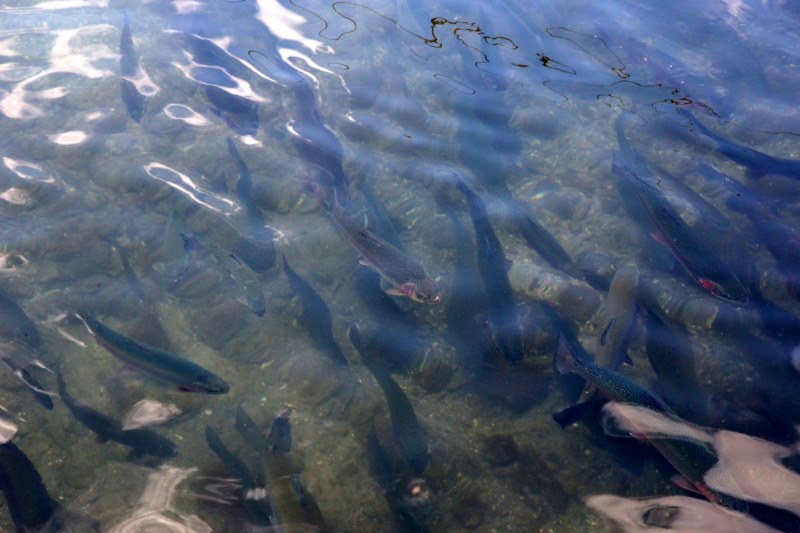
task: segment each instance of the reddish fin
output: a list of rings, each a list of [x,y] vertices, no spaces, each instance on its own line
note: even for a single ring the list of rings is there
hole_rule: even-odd
[[[650,235],[655,241],[665,246],[669,247],[670,245],[662,233],[658,231],[653,231]]]
[[[393,287],[391,288],[387,288],[384,292],[387,294],[394,296],[399,296],[404,297],[408,296],[408,294],[400,289]]]

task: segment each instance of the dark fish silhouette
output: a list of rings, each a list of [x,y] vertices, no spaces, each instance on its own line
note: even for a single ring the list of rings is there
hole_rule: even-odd
[[[488,318],[496,346],[507,359],[513,363],[518,363],[523,359],[525,352],[525,339],[516,309],[516,303],[507,273],[509,263],[505,256],[504,250],[489,221],[485,206],[480,198],[467,185],[461,177],[456,177],[456,185],[466,198],[469,208],[475,234],[478,270],[483,281],[488,305]]]
[[[58,510],[58,505],[49,495],[41,476],[29,458],[12,442],[0,445],[0,489],[4,494],[9,512],[18,532],[30,531],[38,531],[55,516]]]
[[[75,400],[68,392],[60,371],[57,375],[59,393],[63,402],[73,415],[75,419],[97,435],[97,442],[102,443],[110,440],[131,448],[129,458],[137,458],[147,455],[162,458],[174,457],[178,452],[176,445],[170,440],[149,429],[137,429],[123,430],[121,423]]]
[[[358,326],[354,324],[349,327],[348,334],[351,342],[362,357],[362,361],[373,375],[384,393],[392,422],[394,436],[399,449],[413,471],[417,474],[422,474],[429,462],[429,452],[427,438],[425,432],[417,418],[412,405],[405,393],[392,378],[389,373],[379,360],[379,355],[370,352],[365,346],[361,339]]]
[[[344,367],[348,362],[334,338],[332,332],[332,320],[330,311],[326,303],[316,291],[300,276],[292,269],[283,256],[283,266],[293,292],[299,297],[303,309],[300,322],[309,334],[316,347],[327,355],[332,361]]]
[[[141,68],[134,48],[129,19],[127,13],[123,13],[124,20],[120,43],[120,78],[121,98],[128,114],[134,121],[139,122],[146,112],[147,104],[147,97],[140,92],[137,87],[131,80],[141,77]]]
[[[745,146],[736,144],[723,138],[709,129],[699,121],[688,111],[678,106],[677,113],[688,120],[691,126],[714,143],[716,151],[737,163],[747,168],[746,175],[752,179],[758,179],[767,175],[779,175],[794,179],[800,179],[800,160],[793,160],[778,158]]]

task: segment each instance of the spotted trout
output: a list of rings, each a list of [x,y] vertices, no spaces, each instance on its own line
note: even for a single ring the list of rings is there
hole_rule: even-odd
[[[389,294],[397,296],[406,296],[417,302],[435,304],[441,299],[440,289],[437,284],[426,272],[424,268],[407,254],[393,245],[366,229],[361,227],[353,221],[350,214],[334,200],[334,205],[327,209],[350,243],[362,255],[361,264],[377,271],[392,287],[384,291]]]
[[[189,392],[200,392],[210,394],[224,394],[228,392],[230,387],[223,379],[202,367],[181,356],[131,339],[101,323],[85,311],[80,311],[79,316],[94,335],[98,343],[125,363],[156,379],[176,386],[179,390]]]
[[[616,402],[651,411],[673,420],[681,420],[675,412],[661,400],[628,378],[607,368],[600,367],[590,361],[575,357],[563,337],[559,337],[554,357],[554,366],[559,373],[572,373],[580,375],[606,399],[611,402]],[[713,450],[705,444],[688,439],[655,437],[649,439],[647,429],[643,428],[630,434],[646,440],[654,446],[670,464],[674,467],[690,486],[713,503],[728,508],[741,511],[746,507],[746,503],[710,487],[704,480],[707,473],[718,464],[718,459]]]

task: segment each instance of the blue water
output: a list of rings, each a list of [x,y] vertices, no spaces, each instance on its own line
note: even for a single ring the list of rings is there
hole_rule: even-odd
[[[785,0],[529,2],[357,2],[180,0],[144,3],[5,1],[0,9],[0,264],[1,412],[0,487],[6,496],[0,529],[88,531],[436,531],[594,531],[615,523],[621,530],[800,531],[800,481],[796,451],[800,381],[800,153],[796,90],[800,77],[800,9]],[[80,310],[133,340],[178,354],[222,378],[231,388],[226,394],[205,394],[124,364],[77,315]],[[363,264],[334,206],[352,223],[394,245],[437,284],[440,298],[431,304],[385,293],[409,289],[390,275],[401,262],[383,265],[383,278]],[[584,380],[559,374],[552,363],[560,335],[576,358],[595,359],[596,399],[575,423],[561,429],[552,416],[580,398]],[[163,458],[125,445],[132,406],[144,400],[159,407],[139,423],[176,444],[177,454]],[[107,441],[58,396],[59,373],[73,402],[100,413],[119,429]],[[636,289],[608,289],[615,273],[629,263],[639,272]],[[257,438],[234,428],[239,408],[255,420]],[[270,425],[288,409],[290,445]],[[241,462],[214,451],[213,433]],[[614,363],[598,354],[619,342]],[[284,258],[306,287],[290,281]],[[327,527],[312,512],[312,494]],[[126,15],[132,41],[122,36]]]

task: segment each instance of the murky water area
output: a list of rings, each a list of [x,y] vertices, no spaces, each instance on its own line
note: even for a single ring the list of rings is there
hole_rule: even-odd
[[[800,476],[796,428],[800,421],[800,150],[797,104],[800,10],[785,0],[489,2],[215,0],[125,1],[5,1],[0,8],[0,360],[0,478],[2,531],[561,531],[800,531]]]

